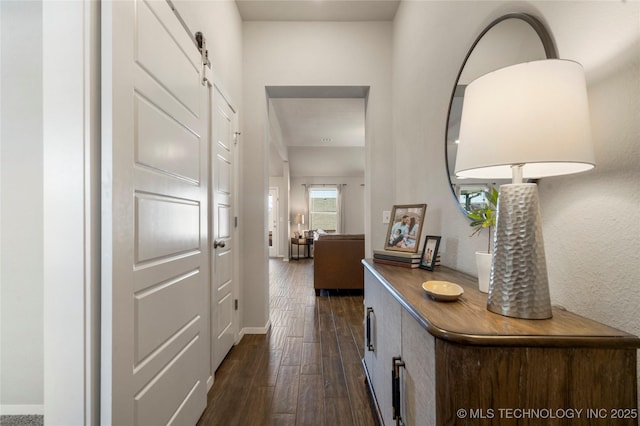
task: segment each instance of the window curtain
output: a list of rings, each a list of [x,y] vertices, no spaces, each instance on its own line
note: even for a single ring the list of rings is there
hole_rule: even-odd
[[[344,189],[345,184],[336,184],[337,194],[337,233],[343,233],[345,225],[345,212],[343,199]]]
[[[303,183],[304,191],[305,207],[306,211],[307,212],[303,213],[307,215],[307,222],[310,230],[311,229],[312,229],[310,210],[310,195],[309,191],[310,189],[309,185]]]

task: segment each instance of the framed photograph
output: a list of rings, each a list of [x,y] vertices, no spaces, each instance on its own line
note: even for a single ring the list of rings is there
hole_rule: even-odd
[[[395,205],[392,210],[384,250],[390,250],[417,253],[423,224],[425,219],[426,210],[427,204],[415,204],[411,205]]]
[[[428,270],[433,271],[434,267],[436,263],[438,250],[441,237],[439,236],[426,236],[421,259],[420,264],[420,268]]]

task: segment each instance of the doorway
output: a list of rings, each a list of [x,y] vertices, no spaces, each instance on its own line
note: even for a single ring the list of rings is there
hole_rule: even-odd
[[[270,155],[269,159],[270,187],[279,187],[281,196],[286,194],[286,201],[280,204],[283,216],[288,216],[290,232],[299,231],[295,221],[297,216],[304,216],[306,220],[301,230],[309,230],[311,225],[307,190],[311,187],[340,187],[342,191],[344,201],[341,206],[344,212],[342,233],[364,233],[365,130],[366,107],[369,91],[369,86],[267,86],[266,90],[268,105]],[[280,238],[287,237],[281,229]]]
[[[279,238],[279,228],[278,224],[279,220],[279,191],[277,187],[269,187],[268,206],[268,229],[269,235],[268,239],[269,253],[269,257],[277,257],[279,252],[278,246]]]

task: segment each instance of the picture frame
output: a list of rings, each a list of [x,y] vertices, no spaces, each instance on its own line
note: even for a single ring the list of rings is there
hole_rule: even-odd
[[[425,241],[423,247],[422,254],[419,267],[426,270],[433,271],[436,264],[438,251],[441,238],[440,236],[426,236]]]
[[[427,204],[408,204],[406,205],[394,205],[391,214],[384,247],[385,250],[398,251],[413,253],[417,253],[423,225],[425,220]]]

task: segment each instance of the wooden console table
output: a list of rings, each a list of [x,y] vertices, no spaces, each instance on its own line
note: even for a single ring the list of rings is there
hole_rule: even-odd
[[[638,425],[637,350],[640,346],[640,338],[558,308],[553,308],[553,318],[545,320],[528,320],[509,318],[486,310],[486,294],[478,292],[476,279],[441,266],[432,272],[418,269],[408,269],[374,263],[365,259],[365,340],[363,364],[371,392],[382,424],[437,425]],[[463,286],[465,293],[455,302],[435,302],[426,295],[420,285],[429,279],[455,282]],[[388,380],[391,371],[395,380]]]

